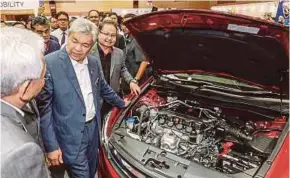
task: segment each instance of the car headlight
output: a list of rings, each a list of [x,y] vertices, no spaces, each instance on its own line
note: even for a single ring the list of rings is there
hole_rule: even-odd
[[[106,147],[108,145],[108,141],[109,141],[107,133],[107,130],[109,125],[107,124],[109,124],[108,119],[110,118],[111,112],[111,111],[105,116],[104,120],[105,118],[105,121],[103,127],[102,137],[102,141],[105,145]]]

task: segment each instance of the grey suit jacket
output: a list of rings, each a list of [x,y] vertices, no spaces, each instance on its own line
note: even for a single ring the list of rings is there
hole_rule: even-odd
[[[48,170],[45,164],[44,156],[43,151],[39,145],[35,141],[30,134],[26,132],[27,128],[25,126],[25,120],[15,109],[1,101],[1,178],[46,178],[50,177]]]
[[[120,80],[122,76],[129,85],[130,82],[133,78],[129,72],[125,64],[125,56],[122,50],[118,48],[114,47],[111,55],[111,59],[110,78],[110,85],[113,90],[117,92],[121,91],[120,90]],[[91,53],[92,55],[98,58],[100,58],[99,55],[98,46],[96,42],[91,51]],[[101,64],[98,66],[102,66]]]

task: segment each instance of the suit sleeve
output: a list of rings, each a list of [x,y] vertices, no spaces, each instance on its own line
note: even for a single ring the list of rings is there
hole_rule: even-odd
[[[40,128],[43,141],[45,148],[47,152],[51,152],[58,149],[59,147],[54,130],[52,110],[53,90],[53,83],[51,75],[49,70],[48,69],[45,76],[46,78],[45,85],[40,93],[37,97],[37,102],[40,115]]]
[[[19,147],[6,155],[6,159],[2,161],[1,162],[1,175],[4,177],[15,178],[19,178],[23,177],[28,178],[50,178],[50,176],[47,168],[45,162],[45,158],[41,148],[35,143],[33,142],[29,142]]]
[[[121,64],[121,75],[128,85],[129,83],[130,85],[130,82],[133,78],[131,74],[129,72],[127,68],[125,63],[126,57],[126,55],[124,55],[123,51],[120,51],[121,55],[121,61],[122,59]]]
[[[104,76],[102,70],[100,66],[101,66],[100,60],[97,60],[97,64],[99,73],[100,90],[101,88],[100,94],[103,99],[107,102],[114,106],[115,106],[119,108],[123,108],[125,107],[125,103],[117,94],[107,83],[104,78]]]

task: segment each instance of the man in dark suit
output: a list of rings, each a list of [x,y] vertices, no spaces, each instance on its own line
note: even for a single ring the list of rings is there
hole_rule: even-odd
[[[67,45],[59,51],[46,56],[47,67],[47,71],[46,75],[47,79],[45,86],[38,98],[39,109],[41,117],[40,121],[42,136],[48,159],[53,166],[59,166],[62,162],[66,166],[71,177],[76,178],[93,178],[96,173],[100,132],[101,131],[100,102],[101,98],[113,105],[122,108],[128,105],[128,102],[123,101],[111,88],[105,81],[102,73],[99,59],[89,55],[88,54],[97,37],[97,29],[96,25],[88,20],[81,18],[77,18],[72,24],[69,30]]]
[[[38,16],[34,18],[33,17],[31,27],[32,25],[32,30],[37,33],[41,36],[42,36],[45,41],[45,55],[51,53],[60,49],[60,46],[57,41],[51,39],[50,31],[50,27],[48,19],[45,19],[47,18],[42,16]]]
[[[58,43],[59,44],[58,38],[52,35],[50,35],[50,40],[52,40]]]
[[[0,36],[1,47],[0,51],[1,55],[1,178],[45,178],[50,177],[45,162],[44,155],[42,149],[31,135],[37,133],[37,126],[30,127],[26,121],[25,114],[21,109],[22,107],[39,93],[44,84],[44,76],[46,68],[43,56],[43,39],[30,31],[26,30],[8,27],[6,27],[1,29]]]

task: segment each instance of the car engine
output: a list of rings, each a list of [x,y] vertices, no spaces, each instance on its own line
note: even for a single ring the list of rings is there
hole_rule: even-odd
[[[198,102],[193,100],[180,99],[176,96],[169,96],[163,97],[159,96],[156,90],[151,90],[142,96],[130,111],[125,121],[126,129],[129,136],[140,141],[189,160],[200,164],[208,168],[214,169],[227,174],[233,174],[245,171],[254,168],[259,167],[272,151],[281,132],[286,122],[285,117],[278,117],[271,121],[247,120],[242,120],[235,116],[225,113],[221,107],[217,106],[204,106]]]

